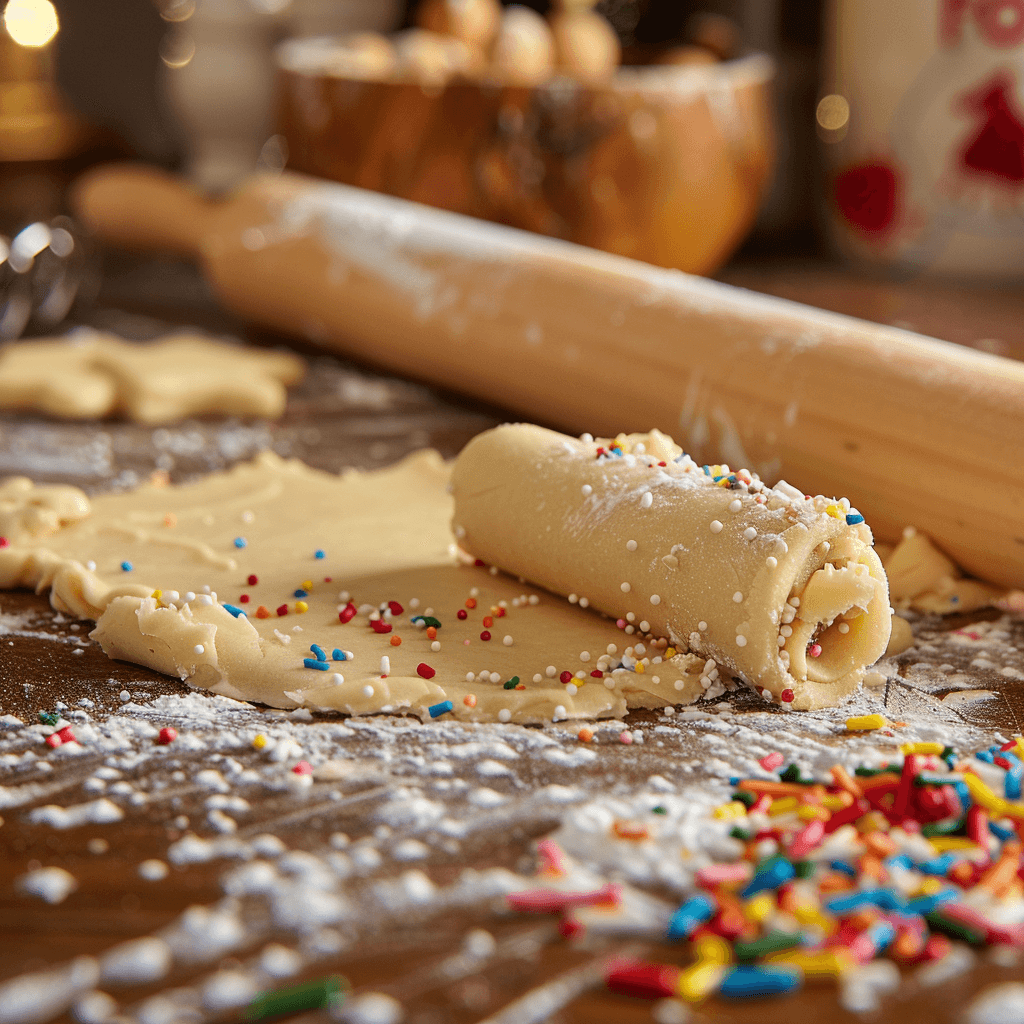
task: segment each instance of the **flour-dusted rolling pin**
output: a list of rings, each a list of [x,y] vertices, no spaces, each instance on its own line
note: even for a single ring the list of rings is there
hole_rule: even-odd
[[[766,479],[788,478],[810,493],[849,497],[881,538],[895,539],[908,523],[923,529],[967,570],[1004,585],[1024,586],[1024,365],[987,354],[374,193],[293,174],[252,178],[221,202],[202,199],[173,177],[139,167],[104,167],[88,173],[77,186],[76,205],[81,219],[108,243],[184,254],[198,259],[225,304],[250,319],[388,368],[502,404],[525,416],[570,430],[607,434],[658,427],[674,435],[696,460],[753,468]]]

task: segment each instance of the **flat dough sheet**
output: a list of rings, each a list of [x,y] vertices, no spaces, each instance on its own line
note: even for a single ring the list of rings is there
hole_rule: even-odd
[[[668,648],[637,651],[651,661],[638,673],[627,650],[636,643],[611,620],[494,570],[460,561],[450,531],[449,470],[435,451],[422,451],[385,470],[334,476],[270,454],[185,487],[147,484],[131,492],[87,498],[73,487],[40,487],[20,478],[0,486],[0,586],[49,590],[55,608],[98,624],[92,634],[109,656],[144,665],[213,692],[284,708],[300,706],[359,714],[390,712],[526,723],[623,715],[627,709],[689,703],[701,695],[704,659]],[[626,666],[600,672],[596,662],[609,653]],[[351,600],[358,612],[345,623],[338,616]]]

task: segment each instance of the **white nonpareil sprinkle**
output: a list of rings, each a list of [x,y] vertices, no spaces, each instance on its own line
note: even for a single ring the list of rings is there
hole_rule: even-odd
[[[848,623],[843,622],[838,624],[838,632],[842,634],[846,634],[850,631],[850,627]]]
[[[737,603],[741,603],[743,600],[743,596],[742,592],[738,591],[732,595],[733,602]]]
[[[119,699],[120,699],[122,703],[127,703],[131,701],[131,694],[126,690],[122,690],[119,695]]]
[[[590,496],[593,492],[593,487],[589,484],[584,484],[581,489],[583,496]]]
[[[540,600],[538,595],[531,595],[528,599],[528,603],[532,606],[536,606]]]
[[[40,868],[20,877],[16,883],[16,889],[22,894],[35,897],[51,904],[59,904],[78,888],[77,879],[63,868],[53,866]]]
[[[637,550],[638,545],[636,541],[631,539],[626,542],[626,549],[631,552],[633,552]]]
[[[644,620],[639,623],[639,627],[641,631],[646,632],[650,630],[650,622]],[[637,645],[637,649],[641,649],[643,645]],[[652,599],[652,603],[657,603]]]
[[[505,635],[502,642],[504,646],[512,646],[514,641],[511,635]]]
[[[510,721],[512,716],[512,712],[508,708],[504,708],[499,710],[498,714],[498,718],[500,722],[506,723]]]
[[[578,595],[574,593],[570,593],[567,598],[568,602],[571,604],[577,604],[579,599]]]
[[[698,622],[698,630],[703,631],[707,629],[708,625],[706,621],[702,620]]]
[[[777,567],[778,563],[777,559],[773,556],[767,556],[766,563],[769,568],[773,568]]]
[[[163,879],[168,875],[169,871],[167,864],[161,860],[153,859],[149,859],[142,862],[137,869],[139,876],[148,881],[159,881]]]
[[[745,636],[739,633],[736,637],[736,642],[737,646],[741,647],[745,647],[747,643],[747,640]]]
[[[730,502],[729,509],[731,512],[736,513],[740,511],[742,507],[742,502],[737,497]]]
[[[362,692],[365,697],[370,698],[374,695],[374,689],[372,685],[368,684],[362,688]]]
[[[757,530],[753,527],[747,527],[743,533],[743,537],[747,540],[753,540],[757,535]]]
[[[652,594],[649,599],[651,605],[659,605],[661,602],[661,597],[657,594]],[[643,628],[643,624],[641,622],[641,628]]]
[[[567,711],[564,705],[557,705],[554,709],[552,719],[555,722],[565,719],[567,716]]]
[[[578,692],[578,688],[576,684],[570,683],[565,685],[565,692],[571,696],[575,696]]]
[[[591,655],[589,651],[582,651],[579,657],[582,662],[589,662],[591,659]]]
[[[650,508],[653,503],[653,496],[652,492],[648,491],[643,494],[640,504],[644,508]]]
[[[582,608],[587,608],[589,605],[589,599],[585,597],[581,597],[579,600],[579,606]]]
[[[441,645],[439,641],[436,640],[431,642],[431,651],[436,652],[440,651]]]
[[[620,586],[620,590],[624,593],[629,593],[631,589],[631,585],[627,582],[623,582]]]
[[[203,655],[205,652],[205,646],[201,644],[196,644],[193,649],[196,655]]]
[[[388,656],[386,655],[381,657],[380,666],[380,674],[385,675],[390,674],[391,670],[390,660]]]
[[[716,534],[722,531],[723,525],[720,521],[716,520],[712,520],[710,524],[710,529],[712,533]]]
[[[557,670],[555,666],[550,665],[545,668],[545,675],[549,678],[553,678],[557,674]]]

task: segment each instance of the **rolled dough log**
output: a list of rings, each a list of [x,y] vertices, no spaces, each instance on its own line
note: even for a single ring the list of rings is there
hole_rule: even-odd
[[[713,660],[763,692],[803,710],[834,704],[858,685],[865,669],[884,653],[891,630],[886,573],[873,549],[871,531],[847,502],[805,495],[784,482],[768,489],[755,475],[726,466],[700,467],[662,433],[622,435],[614,442],[573,438],[535,426],[518,424],[496,428],[473,439],[458,458],[453,473],[454,533],[466,552],[558,593],[575,596],[636,629]]]

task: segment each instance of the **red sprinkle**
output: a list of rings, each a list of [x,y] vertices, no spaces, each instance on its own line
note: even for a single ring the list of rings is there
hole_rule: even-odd
[[[423,678],[428,679],[433,678],[436,673],[434,669],[425,663],[420,663],[417,667],[417,674]]]
[[[241,594],[239,600],[242,604],[249,603],[250,599],[249,594]]]
[[[485,630],[480,633],[480,639],[484,641],[489,641],[491,638],[491,632]]]
[[[605,984],[610,991],[622,995],[645,999],[671,998],[677,995],[677,986],[681,972],[678,967],[641,961],[621,961],[610,966],[605,973]]]
[[[457,618],[460,620],[466,620],[468,617],[468,612],[464,609],[459,609],[457,612]]]
[[[66,726],[61,729],[56,734],[60,739],[62,743],[66,743],[77,742],[70,726]]]
[[[172,727],[165,727],[160,730],[158,737],[158,743],[162,745],[168,745],[176,739],[178,734],[176,730]]]
[[[370,624],[375,633],[382,634],[386,634],[392,631],[392,624],[380,619],[375,620],[371,620]]]
[[[339,613],[339,621],[344,624],[349,622],[357,614],[357,610],[354,604],[350,600],[347,605]]]
[[[58,733],[54,733],[46,737],[45,742],[50,748],[55,748],[61,745],[62,741]]]
[[[298,775],[312,775],[313,771],[312,766],[307,761],[303,760],[297,763],[292,769],[292,772]]]
[[[249,586],[256,586],[258,583],[258,577],[254,574],[250,574],[247,578],[247,582]]]
[[[794,699],[795,695],[793,690],[790,688],[785,688],[780,695],[780,701],[787,703],[791,703]]]
[[[392,614],[397,616],[403,614],[404,610],[403,606],[396,601],[388,601],[387,603],[388,607]]]
[[[276,614],[280,617],[286,616],[288,612],[288,604],[283,604],[276,609]]]
[[[820,644],[815,643],[810,645],[807,652],[810,657],[818,658],[822,653],[822,649]]]
[[[0,536],[0,548],[5,548],[9,546],[9,539],[5,536]]]
[[[474,562],[474,567],[485,567],[486,563],[481,559],[477,558]]]
[[[603,678],[604,673],[600,670],[595,669],[590,673],[591,677],[596,678]]]
[[[498,618],[505,617],[507,613],[506,608],[499,606],[496,611],[496,615]]]
[[[574,679],[573,675],[570,671],[566,670],[560,674],[559,678],[561,683],[566,684],[570,683]]]
[[[776,751],[771,753],[760,759],[759,764],[767,771],[775,771],[784,763],[784,757],[781,753]]]

